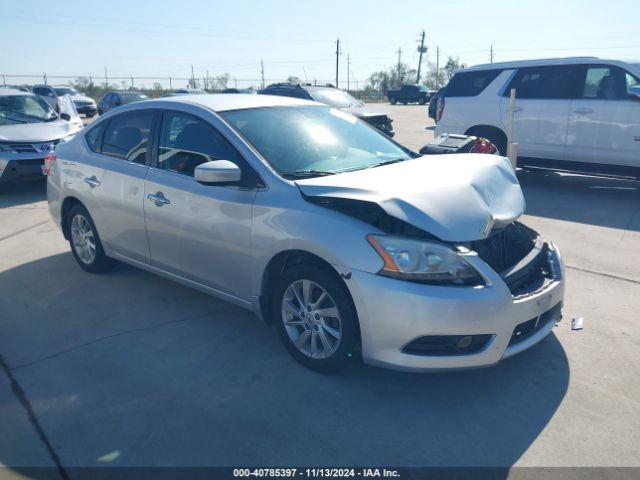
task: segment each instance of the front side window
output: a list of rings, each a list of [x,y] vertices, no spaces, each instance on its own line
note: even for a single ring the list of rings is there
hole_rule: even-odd
[[[627,100],[634,92],[634,88],[639,85],[638,80],[629,73],[618,67],[603,65],[596,65],[588,67],[585,81],[582,98],[589,99],[612,100]]]
[[[195,168],[202,163],[215,160],[228,160],[237,164],[241,163],[238,153],[221,134],[204,121],[187,114],[170,112],[164,114],[159,142],[158,163],[159,168],[190,176],[194,175]]]
[[[103,122],[97,126],[92,128],[85,134],[85,138],[90,149],[94,152],[99,152],[100,142],[103,130],[104,130],[105,122]]]
[[[578,90],[581,83],[581,66],[577,65],[560,65],[558,66],[552,66],[530,67],[520,69],[509,86],[504,93],[505,97],[509,95],[511,89],[516,89],[516,98],[531,99],[569,99],[576,98],[579,94]]]
[[[0,125],[4,125],[46,122],[52,121],[58,118],[47,102],[38,96],[30,95],[12,95],[0,96]]]
[[[154,117],[153,111],[139,111],[137,112],[129,112],[118,115],[112,118],[106,128],[103,139],[101,153],[106,155],[140,164],[144,164],[146,159],[148,150],[150,133]]]
[[[476,96],[483,92],[486,88],[503,70],[484,70],[482,71],[471,71],[467,72],[463,71],[456,73],[450,81],[446,88],[445,96],[450,97],[465,97]]]
[[[242,135],[246,138],[271,166],[285,178],[298,178],[306,176],[316,176],[368,168],[388,162],[402,161],[413,157],[410,153],[362,121],[347,113],[325,106],[298,106],[259,108],[222,112],[223,117]]]

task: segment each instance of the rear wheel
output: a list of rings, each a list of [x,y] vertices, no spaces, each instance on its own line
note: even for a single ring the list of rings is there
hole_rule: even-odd
[[[419,97],[418,103],[421,105],[425,105],[426,103],[426,99],[425,97],[421,97],[420,99]]]
[[[395,105],[397,103],[397,99],[394,97],[390,97],[389,100],[392,105]]]
[[[75,259],[84,270],[93,273],[102,273],[111,269],[116,261],[106,256],[95,226],[91,217],[86,209],[81,205],[75,205],[69,212],[67,219],[70,246]]]
[[[272,315],[281,340],[291,355],[300,363],[311,369],[322,372],[330,372],[345,367],[358,340],[357,316],[350,295],[344,284],[335,273],[321,266],[311,265],[298,265],[286,270],[278,280],[273,291],[272,306]]]

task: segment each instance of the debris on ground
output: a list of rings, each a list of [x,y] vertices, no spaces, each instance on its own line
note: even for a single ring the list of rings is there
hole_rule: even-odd
[[[583,318],[581,317],[577,318],[573,318],[571,322],[571,329],[574,330],[582,330],[583,328]]]

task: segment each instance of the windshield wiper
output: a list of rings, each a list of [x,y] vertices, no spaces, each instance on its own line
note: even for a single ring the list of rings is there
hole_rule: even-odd
[[[285,172],[280,175],[286,178],[310,178],[314,177],[323,176],[333,175],[337,172],[318,170],[308,169],[310,170],[297,170],[293,172]]]
[[[393,159],[377,163],[370,166],[367,168],[374,168],[391,164],[401,162],[407,160],[406,158],[395,158],[397,159]]]

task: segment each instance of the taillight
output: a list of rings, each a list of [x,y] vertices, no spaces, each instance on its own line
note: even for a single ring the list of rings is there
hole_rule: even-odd
[[[48,176],[51,175],[51,170],[56,160],[56,156],[53,154],[48,154],[44,159],[43,171],[44,175]]]
[[[445,103],[445,98],[441,96],[438,100],[436,111],[435,120],[437,122],[441,120],[444,111]]]

